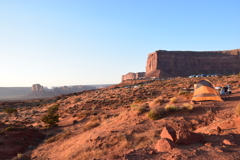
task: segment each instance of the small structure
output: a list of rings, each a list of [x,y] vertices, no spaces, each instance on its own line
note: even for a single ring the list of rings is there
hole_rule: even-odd
[[[194,93],[192,99],[192,100],[197,101],[204,101],[208,100],[219,101],[223,101],[218,93],[215,89],[210,81],[206,80],[200,80],[194,87]]]

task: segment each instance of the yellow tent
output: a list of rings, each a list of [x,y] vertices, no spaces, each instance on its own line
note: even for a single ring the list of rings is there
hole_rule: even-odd
[[[210,81],[206,80],[200,80],[196,85],[194,88],[194,93],[192,99],[192,100],[199,101],[211,100],[216,101],[223,101],[218,93],[215,89]]]

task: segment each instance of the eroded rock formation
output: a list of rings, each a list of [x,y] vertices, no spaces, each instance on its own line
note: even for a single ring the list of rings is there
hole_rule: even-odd
[[[122,76],[122,81],[125,80],[132,79],[136,79],[145,77],[145,72],[141,72],[135,73],[130,72],[127,74]]]
[[[240,70],[239,59],[240,61],[240,48],[235,50],[221,51],[205,51],[201,52],[195,51],[173,51],[159,50],[152,53],[148,55],[147,63],[146,68],[146,78],[154,77],[157,78],[167,77],[186,76],[197,74],[227,74],[238,73]]]
[[[39,84],[35,84],[33,85],[32,86],[32,91],[44,91],[43,88],[44,87]]]
[[[65,94],[72,93],[72,92],[69,87],[65,86],[61,87],[57,87],[52,90],[55,92],[61,94]]]

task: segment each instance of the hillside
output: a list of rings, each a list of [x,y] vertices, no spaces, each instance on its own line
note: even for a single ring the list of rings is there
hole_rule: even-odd
[[[132,80],[124,81],[120,84],[101,89],[85,91],[58,96],[53,98],[45,99],[22,101],[0,102],[0,144],[1,148],[0,151],[1,159],[22,159],[20,158],[39,160],[47,159],[56,160],[74,160],[79,159],[83,160],[94,159],[120,159],[132,160],[137,159],[165,159],[169,160],[192,159],[198,159],[202,160],[217,159],[221,160],[240,159],[240,118],[236,115],[235,110],[236,106],[240,103],[240,83],[238,75],[215,77],[208,78],[216,86],[222,86],[230,84],[233,90],[230,100],[222,102],[217,102],[207,101],[193,105],[193,110],[181,108],[186,103],[190,104],[190,100],[191,94],[186,94],[180,95],[179,92],[182,88],[190,88],[202,78],[175,78],[167,80]],[[169,147],[163,148],[155,147],[160,139],[160,134],[165,127],[172,127],[175,131],[188,130],[203,136],[204,140],[189,145],[180,143],[180,139]],[[58,126],[47,129],[41,120],[43,116],[47,114],[47,110],[53,106],[58,106],[59,121]],[[179,109],[175,112],[164,111],[164,107],[169,104],[172,97],[177,97],[177,102],[173,104]],[[157,108],[160,110],[159,115],[159,119],[153,121],[148,115],[150,110]],[[17,108],[17,112],[8,114],[2,110],[8,107]],[[29,137],[34,132],[36,132],[36,137]]]

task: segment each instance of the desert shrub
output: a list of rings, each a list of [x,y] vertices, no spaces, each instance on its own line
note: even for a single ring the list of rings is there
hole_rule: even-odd
[[[138,113],[141,114],[145,112],[148,107],[148,104],[146,102],[145,104],[139,105],[137,108]]]
[[[80,113],[76,116],[81,119],[81,118],[85,118],[91,115],[93,112],[89,110],[90,111],[84,110],[80,112]]]
[[[132,109],[133,109],[137,106],[139,106],[137,104],[133,104],[129,107]]]
[[[47,123],[47,127],[50,128],[57,125],[56,123],[59,122],[59,115],[57,113],[59,105],[60,104],[57,104],[52,106],[48,109],[47,114],[48,115],[44,115],[42,119],[42,120],[46,125]]]
[[[182,109],[188,109],[186,110],[192,111],[194,107],[194,106],[188,103],[184,103],[182,107],[184,108]]]
[[[50,143],[60,140],[66,139],[69,134],[70,136],[71,132],[72,131],[67,130],[69,131],[64,131],[63,133],[59,133],[56,135],[46,140],[46,143]]]
[[[178,110],[178,109],[175,105],[171,105],[169,104],[165,106],[164,109],[169,112],[174,112]]]
[[[172,97],[170,100],[171,103],[177,103],[177,98],[176,97]]]
[[[178,92],[178,95],[186,95],[190,93],[189,91],[184,91],[182,90]]]
[[[9,113],[13,113],[17,112],[17,109],[13,109],[12,107],[8,107],[4,109],[4,112],[8,113],[11,114]]]
[[[12,131],[16,130],[16,128],[11,126],[12,127],[8,127],[4,130],[7,131]]]
[[[151,119],[156,120],[162,118],[164,114],[164,110],[163,109],[158,107],[155,107],[151,109],[148,113],[148,117]]]
[[[150,107],[153,108],[158,106],[162,104],[163,104],[164,100],[165,99],[161,96],[159,96],[159,97],[155,99],[151,102],[149,104]]]
[[[100,123],[98,122],[93,122],[89,121],[91,122],[86,123],[84,127],[83,128],[84,131],[86,131],[96,127],[100,125]]]
[[[133,102],[136,103],[143,103],[143,100],[139,99],[137,99]]]
[[[154,100],[155,104],[162,104],[164,102],[164,98],[161,96],[160,96]]]
[[[240,103],[236,106],[235,111],[235,112],[239,117],[240,115]]]
[[[81,98],[77,97],[74,101],[75,101],[75,103],[82,101]]]
[[[5,130],[1,130],[0,133],[0,135],[5,135]]]

